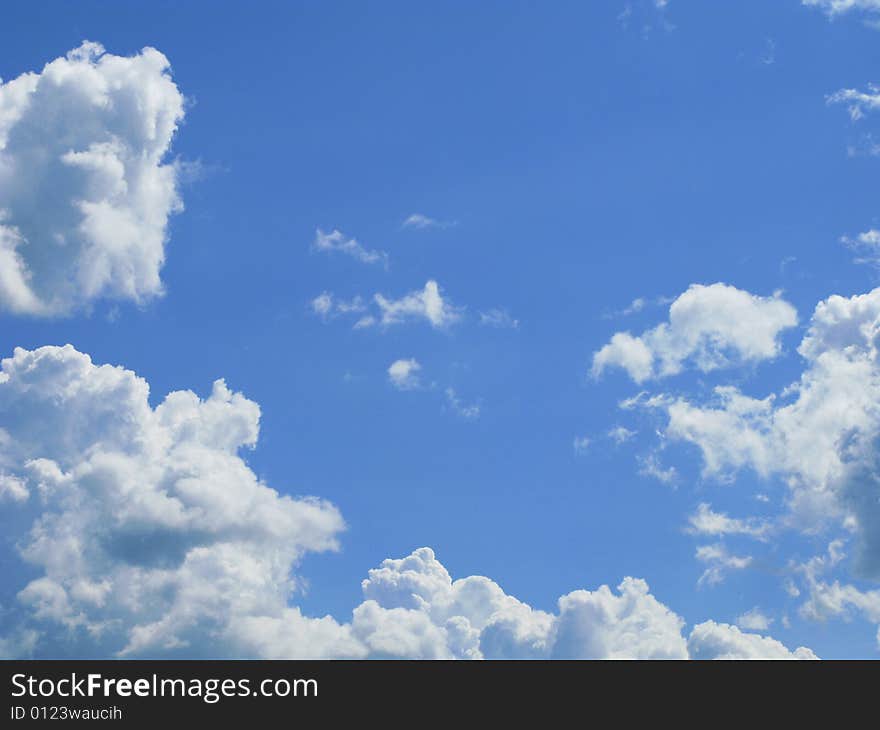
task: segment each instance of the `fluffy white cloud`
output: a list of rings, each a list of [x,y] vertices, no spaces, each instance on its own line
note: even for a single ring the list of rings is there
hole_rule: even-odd
[[[0,420],[4,425],[0,462],[7,476],[17,479],[39,500],[40,514],[19,541],[21,556],[42,574],[19,591],[19,602],[50,632],[79,630],[85,643],[68,647],[71,652],[149,655],[180,650],[188,656],[229,651],[229,632],[243,617],[281,615],[297,582],[289,573],[306,552],[333,550],[344,523],[334,507],[318,499],[284,497],[256,478],[238,452],[257,443],[260,408],[218,380],[205,401],[188,390],[171,393],[155,408],[150,407],[148,384],[127,369],[93,364],[89,357],[67,346],[15,351],[0,369]],[[56,634],[56,652],[67,643]]]
[[[16,610],[4,612],[5,635],[0,638],[0,655],[161,656],[481,658],[502,657],[607,657],[686,658],[682,619],[652,596],[645,581],[626,577],[615,592],[604,585],[595,591],[577,590],[559,599],[556,614],[537,610],[506,594],[495,582],[480,575],[454,580],[428,547],[401,559],[386,559],[363,583],[364,601],[354,609],[350,622],[307,617],[290,601],[300,581],[292,573],[307,552],[334,550],[344,523],[335,507],[319,499],[283,496],[259,480],[246,464],[241,450],[257,445],[260,407],[218,381],[205,400],[190,391],[171,392],[153,408],[147,383],[127,369],[96,364],[70,346],[17,351],[0,365],[0,468],[27,496],[4,507],[30,516],[17,540],[19,554],[38,574],[18,590]]]
[[[354,238],[346,237],[341,231],[334,229],[331,233],[326,233],[318,228],[312,245],[315,250],[323,252],[340,252],[353,258],[363,263],[381,263],[387,267],[388,263],[388,254],[382,251],[368,250]]]
[[[757,400],[730,386],[716,389],[714,404],[697,405],[680,398],[655,398],[650,403],[668,413],[667,436],[696,444],[701,450],[705,475],[725,477],[742,468],[752,468],[761,478],[782,477],[790,490],[788,502],[797,523],[811,531],[833,522],[853,530],[859,538],[856,567],[869,576],[880,576],[880,484],[878,480],[877,445],[880,434],[880,365],[876,346],[880,331],[880,289],[850,298],[833,296],[818,304],[798,351],[807,363],[800,380],[778,394]]]
[[[420,384],[418,373],[421,369],[421,366],[415,358],[408,359],[398,359],[391,364],[388,369],[388,376],[392,385],[399,390],[412,390],[418,388]]]
[[[593,376],[599,376],[609,367],[622,367],[634,381],[640,383],[649,379],[677,374],[689,363],[704,372],[745,362],[755,362],[775,358],[780,352],[779,336],[782,331],[797,324],[797,314],[792,306],[778,297],[760,297],[721,283],[706,286],[695,284],[673,301],[669,310],[669,321],[636,336],[626,332],[616,333],[608,344],[593,355]]]
[[[770,637],[744,632],[735,626],[708,621],[694,627],[688,640],[688,650],[692,659],[818,659],[809,648],[799,647],[792,653],[782,643]]]
[[[38,73],[27,73],[0,85],[0,308],[16,313],[46,316],[67,314],[102,297],[141,302],[162,293],[161,270],[165,255],[166,229],[169,216],[182,208],[177,189],[178,166],[164,162],[175,132],[184,115],[184,99],[171,78],[168,58],[150,47],[129,58],[107,54],[99,44],[89,42],[48,64]]]

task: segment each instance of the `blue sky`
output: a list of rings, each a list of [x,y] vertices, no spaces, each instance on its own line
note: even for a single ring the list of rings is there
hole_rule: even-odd
[[[828,97],[842,89],[866,90],[876,77],[877,15],[868,1],[831,16],[822,2],[659,3],[614,1],[591,3],[268,3],[210,8],[194,3],[7,3],[0,29],[0,76],[6,83],[92,40],[122,58],[152,46],[166,56],[186,106],[164,160],[178,160],[176,187],[184,209],[168,218],[161,296],[77,295],[75,303],[48,316],[6,308],[0,319],[2,353],[68,343],[97,363],[120,365],[147,380],[154,409],[169,392],[189,389],[206,399],[216,378],[261,406],[259,443],[240,453],[257,477],[283,495],[316,495],[336,506],[346,523],[336,552],[310,551],[295,567],[301,583],[290,602],[307,615],[349,621],[369,569],[428,545],[453,577],[487,576],[532,608],[556,613],[558,596],[636,576],[690,627],[705,621],[730,624],[755,607],[771,621],[758,632],[825,657],[875,657],[878,618],[858,600],[819,620],[802,609],[808,590],[792,597],[784,586],[803,577],[800,566],[842,538],[846,556],[828,577],[870,596],[872,577],[852,567],[859,537],[840,520],[820,526],[792,517],[786,483],[796,468],[760,475],[747,458],[724,474],[708,473],[696,439],[671,437],[665,408],[620,409],[619,402],[642,391],[706,405],[715,386],[735,386],[756,399],[780,392],[806,369],[797,351],[817,303],[834,294],[850,297],[872,291],[877,271],[839,240],[872,229],[878,220],[870,108],[857,121]],[[640,333],[668,320],[670,304],[692,285],[720,282],[769,302],[784,299],[797,311],[798,325],[774,332],[775,352],[716,370],[686,364],[680,373],[636,384],[620,367],[591,376],[593,357],[617,332]],[[0,599],[11,631],[35,630],[42,637],[30,649],[40,657],[68,652],[19,596],[26,583],[52,573],[47,562],[20,559],[39,506],[33,486],[25,505],[8,506]],[[435,280],[458,320],[437,328],[425,319],[357,328],[362,313],[320,317],[311,304],[324,291],[376,314],[375,293],[396,301]],[[701,502],[733,518],[765,520],[776,525],[769,539],[689,534],[685,528]],[[313,245],[319,228],[387,254],[388,267]],[[710,584],[696,549],[719,545],[751,562]],[[413,358],[420,364],[418,387],[400,390],[388,378],[391,363]],[[111,647],[85,642],[70,652],[112,654]],[[647,473],[649,464],[677,472],[669,484]],[[481,323],[481,312],[507,314],[502,327]],[[607,433],[620,425],[634,433],[619,445]],[[403,225],[413,213],[436,222],[424,228]],[[0,425],[17,436],[9,410]],[[16,474],[15,455],[0,461]]]

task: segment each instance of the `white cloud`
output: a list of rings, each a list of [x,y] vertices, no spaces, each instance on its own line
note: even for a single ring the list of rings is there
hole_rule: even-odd
[[[336,228],[328,234],[318,228],[312,245],[315,250],[323,252],[340,252],[366,264],[380,263],[387,267],[388,263],[388,254],[382,251],[368,250],[355,239],[347,237]]]
[[[89,42],[48,64],[38,73],[27,73],[0,85],[0,308],[19,314],[55,316],[68,314],[101,298],[142,302],[163,293],[160,272],[164,262],[168,217],[182,208],[177,189],[179,166],[164,161],[184,112],[184,99],[171,78],[168,59],[156,49],[148,48],[128,58],[105,53],[100,45]]]
[[[519,321],[511,316],[506,310],[499,308],[494,308],[487,311],[479,313],[479,320],[481,325],[499,328],[517,329],[519,326]]]
[[[374,311],[368,311],[368,306],[359,295],[349,300],[338,299],[331,293],[326,291],[314,298],[310,303],[313,312],[325,320],[341,315],[360,315],[355,322],[354,329],[366,329],[376,326],[387,327],[420,320],[428,322],[435,329],[446,329],[461,318],[463,308],[455,306],[444,296],[440,287],[436,281],[428,280],[423,289],[411,292],[398,299],[392,299],[378,293],[373,296]]]
[[[402,228],[408,228],[420,230],[435,228],[447,228],[453,226],[454,223],[443,221],[418,213],[413,213],[406,218],[401,225]]]
[[[298,657],[503,658],[685,658],[688,654],[682,619],[652,596],[645,581],[626,577],[615,592],[604,585],[594,591],[579,590],[560,597],[556,614],[537,610],[506,594],[494,581],[478,575],[454,581],[427,547],[402,559],[386,560],[363,583],[364,601],[354,609],[350,622],[307,617],[290,601],[301,581],[293,573],[306,553],[336,549],[343,522],[336,508],[321,499],[285,497],[258,480],[240,453],[257,445],[260,407],[218,381],[206,400],[187,390],[170,393],[153,408],[147,383],[125,368],[94,364],[89,357],[68,346],[17,351],[0,365],[0,417],[5,426],[0,439],[0,465],[26,487],[39,511],[16,540],[20,556],[39,574],[22,585],[14,613],[3,615],[7,633],[0,638],[0,654],[45,656]],[[776,642],[748,647],[751,656],[778,650]],[[737,648],[724,645],[724,655],[736,655]],[[700,648],[701,656],[712,655],[712,646]]]
[[[39,498],[41,513],[19,540],[21,557],[41,574],[19,592],[19,604],[37,621],[56,652],[149,655],[178,651],[188,656],[231,652],[230,633],[242,617],[282,615],[297,581],[289,574],[306,552],[335,550],[343,522],[335,507],[319,499],[285,497],[258,480],[238,452],[257,443],[260,407],[217,381],[209,398],[202,400],[189,390],[171,393],[153,409],[148,402],[149,385],[127,369],[94,365],[88,357],[67,346],[15,351],[0,369],[0,414],[9,438],[0,444],[0,464]],[[81,644],[62,638],[76,629]]]
[[[759,608],[755,607],[736,618],[736,622],[739,628],[747,630],[764,631],[768,630],[773,622],[773,618],[766,616]]]
[[[793,307],[778,297],[760,297],[721,283],[706,286],[694,284],[671,303],[668,321],[635,337],[627,332],[616,333],[608,344],[594,354],[592,372],[597,377],[609,367],[622,367],[635,382],[677,374],[688,364],[704,372],[746,362],[755,362],[775,358],[780,352],[779,336],[782,331],[797,324],[797,315]]]
[[[440,288],[436,281],[429,279],[423,290],[412,292],[397,300],[389,299],[380,294],[376,294],[374,299],[381,313],[378,322],[383,326],[389,326],[412,320],[425,319],[435,328],[445,328],[457,321],[460,315],[459,310],[443,298]]]
[[[636,432],[623,426],[616,426],[608,431],[608,435],[616,444],[620,445],[630,440],[635,437]]]
[[[751,565],[753,559],[749,556],[739,556],[731,554],[722,543],[699,546],[696,551],[696,560],[708,564],[698,581],[698,585],[715,585],[722,582],[727,572],[733,570],[742,570]]]
[[[362,313],[366,311],[366,305],[360,297],[356,297],[350,300],[339,299],[329,292],[325,291],[313,299],[310,304],[313,313],[317,315],[325,321],[337,316]]]
[[[742,535],[759,539],[765,538],[771,529],[771,525],[766,521],[755,518],[739,519],[730,517],[723,513],[713,511],[710,505],[706,503],[701,503],[694,514],[689,517],[688,531],[693,534],[719,537],[727,535]]]
[[[578,455],[586,453],[589,449],[591,441],[589,437],[585,436],[576,436],[573,440],[573,447],[575,454],[579,454]]]
[[[0,472],[0,503],[5,501],[16,502],[26,502],[30,495],[29,491],[24,480],[13,475]]]
[[[399,390],[412,390],[420,387],[420,382],[418,374],[422,367],[415,358],[410,359],[398,359],[391,364],[388,369],[388,374],[389,380],[393,386]]]
[[[678,480],[678,473],[674,466],[664,467],[656,454],[652,453],[639,459],[639,474],[656,479],[662,483],[668,485],[674,485]]]
[[[861,233],[854,237],[846,236],[841,237],[841,243],[856,252],[858,256],[855,260],[856,263],[880,265],[880,230],[874,229],[870,229]]]
[[[461,400],[454,388],[448,386],[444,391],[449,408],[457,415],[467,420],[475,420],[481,415],[481,408],[479,404],[467,404]]]
[[[880,87],[870,83],[866,92],[849,88],[840,90],[829,96],[827,100],[829,104],[843,103],[848,105],[848,111],[852,120],[856,121],[864,117],[866,113],[880,108]]]
[[[708,621],[694,627],[688,640],[688,649],[692,659],[817,659],[816,655],[808,648],[799,647],[792,653],[782,643],[770,637],[744,632],[735,626]]]
[[[744,468],[752,468],[761,478],[782,477],[788,488],[792,523],[813,531],[831,523],[853,529],[859,539],[857,546],[857,569],[869,576],[880,576],[880,492],[876,446],[880,437],[880,366],[876,344],[880,328],[880,288],[866,294],[850,297],[832,296],[818,304],[798,351],[806,363],[800,379],[779,394],[760,399],[750,397],[731,387],[716,388],[714,404],[697,405],[680,398],[656,399],[652,405],[668,412],[667,436],[696,444],[702,453],[704,475],[725,478]]]
[[[854,11],[863,11],[869,13],[880,12],[880,0],[802,0],[802,4],[806,6],[816,7],[822,10],[832,17]]]

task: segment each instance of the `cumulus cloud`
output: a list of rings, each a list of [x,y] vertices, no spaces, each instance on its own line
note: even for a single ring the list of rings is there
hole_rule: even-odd
[[[184,115],[184,98],[172,80],[168,59],[153,47],[127,58],[108,54],[98,43],[87,43],[48,64],[39,72],[26,73],[0,85],[0,308],[14,313],[44,316],[66,315],[101,298],[142,302],[163,293],[160,272],[164,262],[168,217],[182,208],[178,190],[179,167],[165,160],[173,137]]]
[[[506,594],[496,583],[480,575],[454,580],[429,548],[420,548],[404,559],[389,559],[372,571],[362,585],[366,601],[355,610],[351,631],[369,647],[370,655],[383,657],[452,658],[594,658],[688,659],[690,643],[701,658],[815,658],[811,651],[802,648],[791,654],[778,641],[710,622],[697,627],[688,641],[683,634],[685,621],[652,595],[646,581],[626,577],[615,591],[604,585],[593,591],[576,590],[559,598],[555,614],[536,610]]]
[[[243,450],[257,446],[260,407],[217,380],[208,398],[177,390],[151,406],[148,383],[126,368],[101,365],[69,346],[17,350],[0,364],[0,466],[31,498],[16,550],[36,574],[18,590],[15,610],[3,614],[7,633],[0,638],[0,654],[18,656],[319,657],[472,658],[687,658],[683,619],[655,598],[643,580],[625,577],[615,592],[605,585],[593,591],[578,590],[561,597],[554,613],[537,610],[505,593],[497,583],[480,575],[454,580],[428,547],[403,558],[385,560],[362,584],[364,598],[346,623],[329,616],[309,618],[292,602],[301,580],[294,573],[307,553],[336,549],[343,522],[337,508],[317,498],[284,496],[259,480],[244,460]],[[736,648],[724,645],[724,656],[736,655]],[[7,509],[24,510],[14,501]]]
[[[782,643],[770,637],[744,632],[732,625],[708,621],[695,626],[688,640],[688,650],[692,659],[800,659],[809,660],[818,658],[809,648],[799,647],[792,653]]]
[[[394,387],[399,390],[412,390],[420,387],[420,380],[418,374],[422,367],[415,358],[409,359],[398,359],[391,364],[388,369],[388,376],[389,380]]]
[[[89,357],[67,346],[16,351],[0,368],[0,412],[6,437],[0,446],[0,465],[39,499],[40,513],[19,541],[21,557],[41,574],[21,589],[17,601],[50,634],[54,653],[148,655],[181,652],[186,656],[231,652],[231,632],[242,617],[282,614],[297,583],[290,572],[307,552],[334,550],[344,523],[335,507],[319,499],[285,497],[260,481],[243,460],[240,450],[254,447],[258,437],[260,408],[218,380],[206,400],[187,390],[170,393],[154,409],[148,401],[148,383],[124,368],[93,364]],[[62,636],[77,630],[82,644],[71,644]]]
[[[716,388],[713,402],[699,405],[682,398],[653,399],[652,405],[667,412],[666,436],[696,444],[702,455],[704,475],[726,478],[747,467],[762,478],[781,477],[788,488],[788,503],[794,523],[811,531],[833,523],[855,532],[857,539],[857,568],[871,578],[880,575],[880,484],[877,455],[880,436],[880,365],[876,346],[880,332],[880,288],[866,294],[850,297],[832,296],[818,304],[798,351],[806,364],[800,379],[780,393],[753,399],[731,386]]]
[[[792,306],[777,296],[760,297],[722,283],[707,286],[695,284],[671,303],[669,311],[669,321],[636,336],[628,332],[618,332],[612,336],[611,341],[594,354],[592,369],[594,376],[600,376],[608,367],[621,367],[636,382],[678,374],[688,364],[704,372],[737,364],[773,359],[780,353],[779,334],[798,323],[796,312]]]
[[[387,254],[383,251],[368,250],[354,238],[347,237],[340,231],[336,229],[327,234],[318,227],[312,246],[316,250],[322,252],[340,252],[361,262],[369,264],[380,263],[387,267],[389,259]]]

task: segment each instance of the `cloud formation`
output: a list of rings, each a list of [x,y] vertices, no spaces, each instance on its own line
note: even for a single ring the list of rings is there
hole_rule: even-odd
[[[358,330],[377,326],[384,328],[411,322],[425,321],[436,329],[445,329],[461,319],[462,308],[455,306],[445,297],[438,283],[434,280],[428,280],[423,289],[411,292],[397,299],[390,298],[380,293],[375,294],[373,298],[374,310],[370,312],[366,304],[360,296],[350,300],[339,299],[329,292],[323,292],[310,303],[313,312],[326,320],[338,315],[359,314],[354,326]]]
[[[413,213],[406,218],[401,224],[401,228],[410,229],[422,230],[434,228],[447,228],[456,224],[450,222],[439,220],[420,213]]]
[[[779,334],[797,324],[797,314],[792,306],[777,296],[760,297],[722,283],[707,286],[695,284],[673,301],[669,310],[669,321],[636,336],[628,332],[617,332],[607,344],[593,355],[592,375],[599,377],[608,367],[621,367],[636,383],[677,374],[687,366],[692,366],[703,372],[738,364],[774,359],[780,352]]]
[[[388,369],[388,374],[389,380],[394,387],[399,390],[412,390],[420,387],[420,382],[418,374],[422,367],[415,358],[409,359],[398,359],[391,364]]]
[[[183,208],[178,193],[179,166],[165,161],[174,135],[184,116],[184,98],[171,78],[169,61],[161,52],[149,47],[128,58],[109,54],[97,43],[84,42],[80,47],[47,64],[39,73],[26,73],[0,85],[0,309],[19,314],[57,317],[81,309],[102,298],[143,302],[163,293],[160,272],[164,262],[168,217]]]
[[[682,619],[651,595],[646,582],[626,577],[614,592],[605,585],[594,591],[578,590],[559,598],[555,614],[537,610],[507,594],[491,579],[475,575],[455,581],[427,547],[401,559],[386,559],[362,584],[364,599],[345,624],[331,617],[307,618],[292,601],[301,582],[293,573],[307,553],[336,549],[343,522],[337,508],[317,498],[284,496],[260,481],[245,463],[241,450],[257,445],[260,407],[218,380],[205,400],[190,391],[172,392],[152,408],[147,383],[127,369],[93,363],[89,357],[68,346],[17,351],[0,365],[0,464],[5,479],[14,477],[27,496],[4,507],[29,515],[17,540],[19,554],[38,574],[21,587],[0,651],[8,655],[64,656],[501,658],[505,657],[686,658],[689,652]],[[735,640],[759,647],[758,639],[736,633]],[[730,639],[724,646],[726,654],[736,653]]]
[[[216,642],[216,655],[230,651],[230,632],[243,617],[283,612],[297,583],[290,571],[307,552],[334,550],[344,522],[335,507],[319,499],[285,497],[259,480],[239,453],[257,444],[260,408],[218,380],[204,401],[188,390],[171,393],[153,409],[148,402],[148,383],[126,369],[96,364],[70,346],[16,351],[0,368],[1,468],[5,479],[18,479],[37,515],[26,534],[20,536],[20,556],[41,574],[18,593],[19,605],[51,632],[56,653],[142,655],[180,652],[197,657]],[[70,644],[65,635],[74,631],[82,643]]]
[[[387,268],[389,260],[388,254],[383,251],[368,250],[354,238],[347,237],[340,231],[336,229],[327,234],[318,227],[312,245],[315,250],[322,252],[340,252],[361,262],[369,264],[380,263]]]
[[[869,13],[873,13],[880,12],[880,0],[802,0],[803,5],[812,7],[816,7],[822,10],[831,17],[833,17],[854,11],[861,11]]]
[[[877,344],[880,327],[880,288],[851,298],[834,295],[818,304],[798,351],[805,365],[801,378],[780,393],[756,399],[730,386],[717,387],[712,401],[701,405],[680,397],[653,399],[653,406],[664,410],[669,418],[664,433],[671,438],[695,444],[701,451],[704,475],[724,479],[747,467],[763,478],[780,477],[788,489],[788,504],[794,523],[809,531],[836,524],[857,536],[857,568],[868,577],[880,576],[880,509],[877,446],[880,435],[880,365]]]

